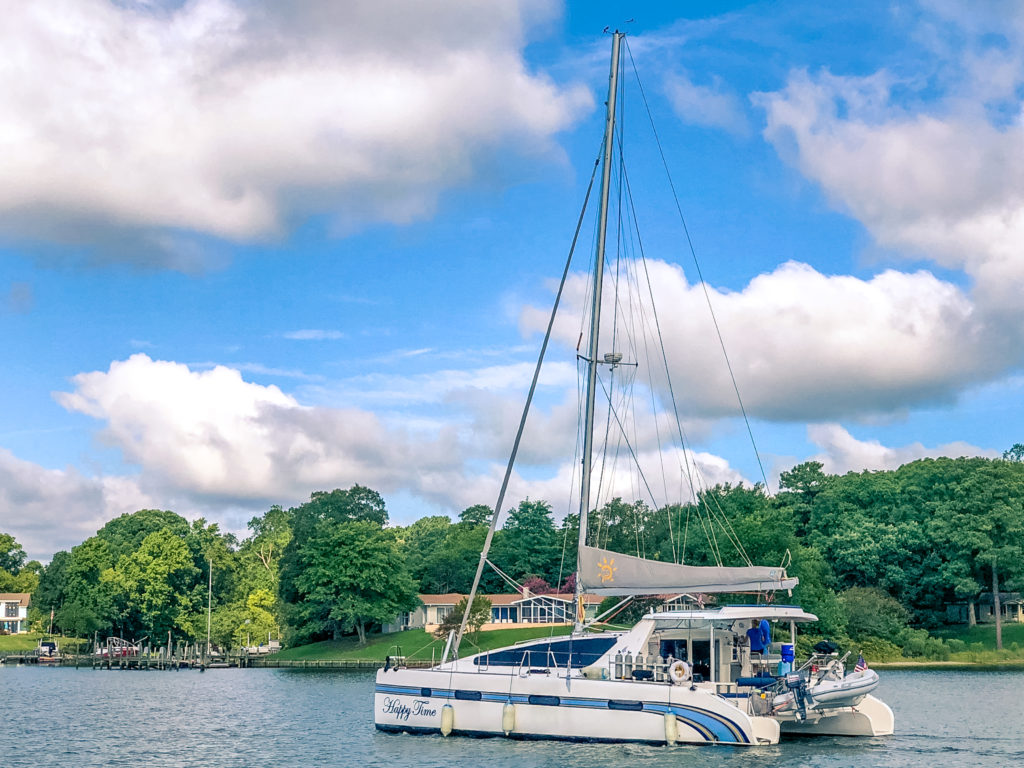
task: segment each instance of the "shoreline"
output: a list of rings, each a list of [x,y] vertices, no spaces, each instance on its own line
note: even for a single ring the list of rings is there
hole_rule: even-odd
[[[1007,669],[1024,670],[1024,659],[1014,659],[1012,660],[970,662],[972,661],[911,661],[885,662],[871,662],[870,666],[875,669],[904,670],[953,670],[960,669],[966,671]]]

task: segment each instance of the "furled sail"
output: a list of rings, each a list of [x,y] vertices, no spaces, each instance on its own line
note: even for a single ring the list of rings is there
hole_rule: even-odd
[[[783,568],[753,566],[745,567],[692,566],[650,560],[585,545],[579,552],[579,576],[583,589],[587,592],[606,595],[635,595],[692,592],[713,593],[767,591],[791,589],[799,582],[796,578],[789,578]]]

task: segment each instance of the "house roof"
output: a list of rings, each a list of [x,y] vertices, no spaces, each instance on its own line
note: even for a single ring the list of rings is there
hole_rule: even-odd
[[[444,594],[423,594],[417,595],[424,605],[434,605],[439,606],[454,605],[466,595],[456,593],[448,593]]]
[[[493,606],[507,606],[522,602],[539,597],[550,597],[567,602],[571,602],[573,598],[573,593],[552,593],[544,595],[531,594],[530,598],[525,598],[519,593],[512,594],[486,594],[480,596],[489,600]],[[457,593],[438,594],[440,595],[422,594],[418,595],[424,605],[443,606],[453,606],[467,595]],[[598,595],[584,594],[582,599],[586,605],[592,605],[599,604],[604,598]]]
[[[31,593],[0,593],[0,601],[8,602],[17,600],[21,606],[28,606],[30,601]]]

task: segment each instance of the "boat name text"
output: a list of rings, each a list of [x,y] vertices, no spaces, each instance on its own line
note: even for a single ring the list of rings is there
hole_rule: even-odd
[[[436,717],[437,713],[436,709],[429,706],[429,701],[425,699],[413,699],[411,706],[404,703],[399,698],[384,697],[383,713],[388,714],[393,714],[397,720],[407,721],[410,716]]]

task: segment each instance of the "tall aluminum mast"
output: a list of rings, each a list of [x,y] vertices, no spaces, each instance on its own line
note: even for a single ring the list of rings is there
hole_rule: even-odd
[[[588,368],[582,470],[578,554],[586,544],[591,485],[595,402],[596,398],[601,299],[606,238],[612,152],[613,147],[620,46],[624,33],[616,31],[613,37],[605,133],[597,245],[594,271],[593,300],[587,360]],[[577,566],[575,597],[576,611],[575,631],[580,631],[583,627],[582,585]]]

